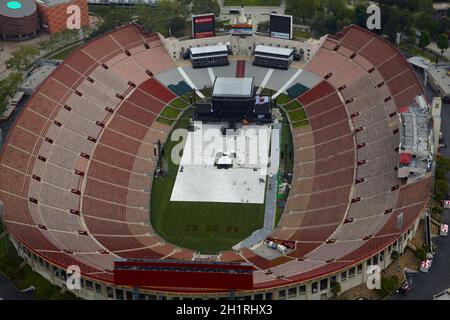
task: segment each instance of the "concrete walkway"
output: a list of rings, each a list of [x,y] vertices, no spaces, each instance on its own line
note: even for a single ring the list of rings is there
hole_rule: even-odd
[[[438,47],[436,42],[433,42],[426,48],[433,52],[439,55],[439,58],[441,54],[441,50]],[[443,56],[448,60],[450,60],[450,49],[446,49],[448,50],[444,51]]]

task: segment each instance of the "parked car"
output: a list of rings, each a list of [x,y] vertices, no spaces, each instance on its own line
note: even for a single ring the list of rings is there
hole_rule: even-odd
[[[396,291],[397,294],[407,295],[408,294],[412,291],[412,287],[408,281],[405,281]]]

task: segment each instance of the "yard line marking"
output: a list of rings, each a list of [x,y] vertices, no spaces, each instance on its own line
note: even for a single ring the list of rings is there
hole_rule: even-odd
[[[259,95],[263,89],[264,89],[268,82],[274,70],[275,69],[270,68],[267,72],[257,92]]]
[[[185,72],[182,67],[178,67],[177,69],[180,73],[186,82],[195,92],[201,99],[205,99],[205,96],[200,92],[196,86],[191,80]]]
[[[208,69],[208,73],[212,84],[214,84],[215,79],[215,75],[213,70],[210,66]]]
[[[279,89],[279,91],[274,94],[274,95],[270,98],[275,99],[289,87],[294,81],[294,80],[298,78],[303,71],[303,69],[299,69],[283,86]]]

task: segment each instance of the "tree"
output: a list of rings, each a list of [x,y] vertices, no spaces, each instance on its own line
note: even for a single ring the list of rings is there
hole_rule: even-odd
[[[16,91],[17,87],[21,82],[22,81],[22,77],[19,73],[15,73],[15,72],[10,74],[6,79],[0,80],[0,114],[2,114],[6,109],[8,102],[8,97],[12,96]]]
[[[426,31],[422,31],[419,40],[419,46],[421,49],[425,49],[431,43],[431,39],[429,33]]]
[[[395,292],[395,291],[398,287],[400,283],[400,278],[399,280],[398,276],[394,275],[395,276],[386,277],[382,277],[381,280],[381,289],[375,289],[381,298],[383,298]]]
[[[413,23],[413,19],[412,15],[410,11],[406,9],[402,9],[399,13],[399,21],[400,25],[399,32],[401,35],[400,39],[402,39],[404,35],[410,33],[408,32],[412,29]]]
[[[435,182],[434,187],[434,199],[442,206],[443,201],[447,198],[449,188],[447,180],[447,174],[450,170],[450,159],[439,155],[436,158]]]
[[[443,34],[440,34],[437,41],[437,45],[438,47],[441,51],[441,57],[443,54],[449,47],[448,35],[445,33],[441,33]]]
[[[354,21],[358,26],[363,27],[365,28],[366,26],[368,16],[366,10],[367,12],[368,3],[358,3],[355,7],[354,11],[355,17],[355,21]]]
[[[99,27],[95,31],[90,34],[90,39],[104,33],[112,30],[122,25],[128,24],[128,23],[132,22],[133,11],[127,9],[112,7],[110,7],[106,10],[102,11],[103,20]]]
[[[449,188],[447,180],[435,180],[434,191],[434,198],[440,203],[442,203],[447,197],[448,192]]]
[[[12,53],[10,58],[5,62],[7,68],[18,71],[24,71],[29,68],[34,60],[39,54],[39,50],[35,47],[28,45],[23,45],[17,50]]]
[[[411,45],[416,45],[417,43],[417,38],[415,30],[412,28],[410,28],[405,34],[406,38],[406,42]]]
[[[446,32],[450,31],[450,19],[447,17],[442,17],[438,22],[438,27],[437,29],[439,33],[448,33]]]
[[[318,1],[312,0],[290,0],[286,1],[286,12],[292,15],[293,15],[295,21],[296,20],[301,19],[302,23],[305,23],[307,18],[311,19],[314,15],[316,11],[317,8],[316,3]]]
[[[198,14],[213,13],[217,17],[221,16],[220,15],[221,10],[217,0],[193,0],[192,5],[192,9],[191,7],[192,14]]]
[[[165,36],[176,35],[180,33],[180,23],[181,19],[185,20],[189,14],[188,8],[177,0],[159,0],[154,8],[149,11],[148,6],[142,5],[137,8],[136,13],[137,21],[142,24],[147,31],[158,32]]]
[[[331,292],[336,296],[338,296],[341,291],[341,286],[339,282],[335,281],[331,283]]]
[[[384,26],[383,31],[388,37],[390,41],[395,42],[397,38],[397,34],[400,33],[400,41],[404,34],[409,32],[413,24],[413,19],[411,14],[408,10],[404,9],[400,9],[395,6],[391,6],[388,11],[387,9],[382,10],[382,17],[384,18],[384,22],[382,25]]]
[[[262,21],[258,24],[257,29],[257,31],[262,33],[266,33],[270,32],[270,21],[266,20],[267,21]]]

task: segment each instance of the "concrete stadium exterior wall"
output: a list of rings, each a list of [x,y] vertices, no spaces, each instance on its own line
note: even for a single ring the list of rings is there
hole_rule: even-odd
[[[391,252],[397,249],[398,240],[376,254],[357,264],[326,276],[300,283],[257,291],[236,292],[235,296],[237,300],[312,300],[331,299],[333,295],[330,284],[333,277],[340,284],[342,293],[366,282],[369,275],[366,272],[368,266],[375,264],[384,270],[395,261],[391,257]],[[81,276],[81,289],[72,291],[78,297],[90,300],[133,300],[133,288],[116,286]],[[66,271],[54,265],[30,251],[11,236],[10,238],[19,255],[28,262],[33,271],[37,272],[54,285],[67,289],[66,282]],[[140,300],[148,300],[215,299],[223,300],[228,299],[228,295],[222,293],[200,294],[139,290]],[[401,247],[399,252],[403,253],[409,242],[415,237],[420,218],[399,238]],[[321,288],[321,282],[326,283],[326,287]]]
[[[245,37],[240,37],[229,34],[227,35],[219,36],[208,38],[181,40],[174,38],[165,38],[159,34],[159,36],[167,51],[174,60],[181,60],[185,51],[189,48],[201,46],[208,46],[215,45],[219,43],[230,43],[233,55],[246,55],[251,56],[257,44],[262,44],[280,47],[296,48],[298,52],[303,51],[305,56],[303,58],[305,63],[312,59],[327,37],[325,36],[317,40],[312,39],[305,41],[299,41],[279,39],[256,35]]]
[[[67,7],[74,5],[80,7],[81,21],[81,27],[86,28],[90,26],[88,10],[87,0],[72,0],[65,3],[54,5],[47,5],[41,2],[37,2],[38,11],[41,18],[42,24],[46,26],[49,33],[52,34],[56,33],[61,32],[67,29],[67,19],[71,15],[67,13]]]

